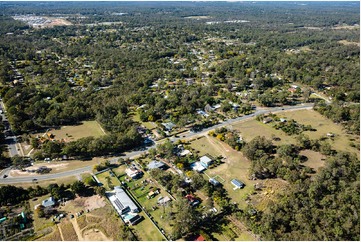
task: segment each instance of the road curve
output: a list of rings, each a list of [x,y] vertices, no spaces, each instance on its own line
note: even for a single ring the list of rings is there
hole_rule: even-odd
[[[35,175],[36,176],[13,177],[1,178],[0,180],[0,184],[4,185],[7,184],[28,183],[38,181],[42,181],[54,179],[71,176],[79,175],[79,174],[92,171],[93,166],[87,166],[85,167],[84,167],[68,171],[51,174]]]
[[[176,141],[180,139],[190,139],[194,137],[201,136],[207,134],[211,130],[225,126],[230,125],[237,122],[246,120],[251,119],[258,115],[269,113],[301,110],[306,109],[312,109],[314,103],[308,103],[295,106],[288,106],[269,108],[260,110],[256,110],[254,113],[240,117],[228,120],[216,125],[207,128],[202,130],[201,132],[195,133],[188,132],[181,137],[174,138],[172,137],[169,139],[172,141]],[[91,172],[93,167],[91,166],[87,166],[82,168],[76,169],[69,171],[51,174],[38,175],[26,177],[8,177],[6,178],[0,177],[0,184],[9,184],[26,183],[33,182],[35,178],[37,181],[41,181],[54,179],[61,178],[69,176],[74,176],[86,172]],[[151,148],[156,148],[157,142],[143,150],[139,150],[125,153],[125,155],[120,157],[115,157],[108,160],[114,164],[120,158],[132,158],[138,156],[147,152]]]

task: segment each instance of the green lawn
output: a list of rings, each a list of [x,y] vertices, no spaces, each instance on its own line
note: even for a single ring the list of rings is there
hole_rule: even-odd
[[[136,225],[131,227],[134,229],[136,235],[140,241],[160,241],[165,240],[163,236],[162,235],[153,224],[150,219],[146,216],[144,212],[142,211],[139,215],[144,217],[144,220],[143,220],[139,223]]]
[[[157,125],[153,122],[143,122],[140,120],[140,116],[138,112],[134,111],[136,112],[131,112],[130,115],[132,115],[133,121],[138,122],[145,126],[147,129],[151,130],[157,127]]]
[[[110,188],[107,180],[108,178],[106,177],[109,177],[111,183],[114,187],[116,186],[120,186],[121,184],[117,178],[118,177],[114,176],[112,177],[109,172],[110,171],[106,171],[106,172],[101,173],[97,175],[96,175],[99,180],[103,185],[103,186],[107,191],[114,190]]]
[[[198,155],[201,156],[208,154],[214,157],[216,157],[220,155],[218,149],[217,151],[217,146],[215,149],[211,149],[209,148],[213,146],[210,142],[206,137],[202,137],[200,138],[195,140],[191,142],[190,146],[197,151],[199,151]]]

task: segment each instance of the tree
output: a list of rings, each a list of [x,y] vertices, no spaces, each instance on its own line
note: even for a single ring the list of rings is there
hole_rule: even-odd
[[[199,215],[197,211],[189,205],[187,200],[183,198],[181,198],[174,202],[177,210],[177,212],[174,219],[175,224],[173,227],[173,233],[176,237],[179,236],[185,235],[188,233],[193,231],[197,226],[199,222]]]
[[[105,196],[105,192],[106,192],[105,188],[101,186],[98,186],[94,188],[94,189],[96,193],[97,194],[103,197]]]
[[[79,195],[83,193],[86,188],[84,183],[81,181],[75,181],[70,187],[72,191]]]

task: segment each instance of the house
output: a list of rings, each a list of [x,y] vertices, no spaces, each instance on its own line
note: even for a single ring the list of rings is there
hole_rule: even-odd
[[[200,162],[204,167],[208,168],[208,166],[212,163],[212,159],[211,159],[207,156],[203,156],[200,158]]]
[[[273,119],[269,117],[268,117],[264,119],[263,122],[265,124],[269,123],[273,121]]]
[[[127,168],[125,171],[127,175],[128,176],[133,179],[138,179],[142,177],[143,173],[143,172],[134,167],[130,167],[131,168]]]
[[[184,197],[187,199],[189,204],[193,207],[199,204],[200,202],[199,200],[195,198],[192,194],[189,194]]]
[[[280,118],[280,122],[283,122],[281,123],[286,122],[287,122],[287,120],[283,118]]]
[[[327,137],[332,137],[336,136],[332,133],[327,133],[327,135],[326,133]]]
[[[54,206],[55,204],[55,199],[53,197],[49,197],[49,198],[42,201],[42,206],[46,207],[45,208]]]
[[[138,223],[138,222],[142,220],[142,217],[137,214],[127,213],[129,214],[127,214],[123,216],[122,217],[125,223],[132,225],[134,225]]]
[[[162,196],[158,198],[157,204],[160,206],[167,205],[171,200],[169,197],[169,196],[164,197],[164,199]]]
[[[178,154],[183,157],[189,154],[191,155],[192,153],[188,150],[184,150],[180,153]]]
[[[190,167],[194,170],[200,173],[204,171],[205,169],[206,171],[206,167],[205,167],[200,163],[202,162],[195,162],[191,164],[190,163]]]
[[[150,199],[154,197],[159,194],[159,191],[157,190],[155,191],[151,191],[147,194],[147,198]]]
[[[215,110],[221,108],[221,104],[217,104],[213,106],[214,111]]]
[[[166,164],[161,161],[158,161],[154,160],[150,162],[147,166],[147,167],[149,170],[156,169],[160,169],[164,170],[168,168]]]
[[[112,192],[105,193],[110,201],[118,213],[121,215],[131,212],[132,213],[138,213],[139,209],[133,201],[128,195],[120,186],[116,186]]]
[[[220,185],[220,182],[213,178],[210,178],[209,181],[213,186],[217,186]]]
[[[171,122],[167,122],[169,123],[162,123],[163,127],[164,125],[165,130],[170,131],[175,127],[175,124]]]
[[[232,185],[236,186],[234,187],[234,191],[236,189],[240,189],[244,187],[246,185],[244,183],[236,179],[234,179],[231,181]]]

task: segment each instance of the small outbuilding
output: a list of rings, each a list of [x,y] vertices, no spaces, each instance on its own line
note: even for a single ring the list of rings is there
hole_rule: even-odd
[[[233,179],[231,182],[233,186],[234,184],[234,191],[236,189],[240,189],[244,187],[246,185],[244,183],[236,179]]]

